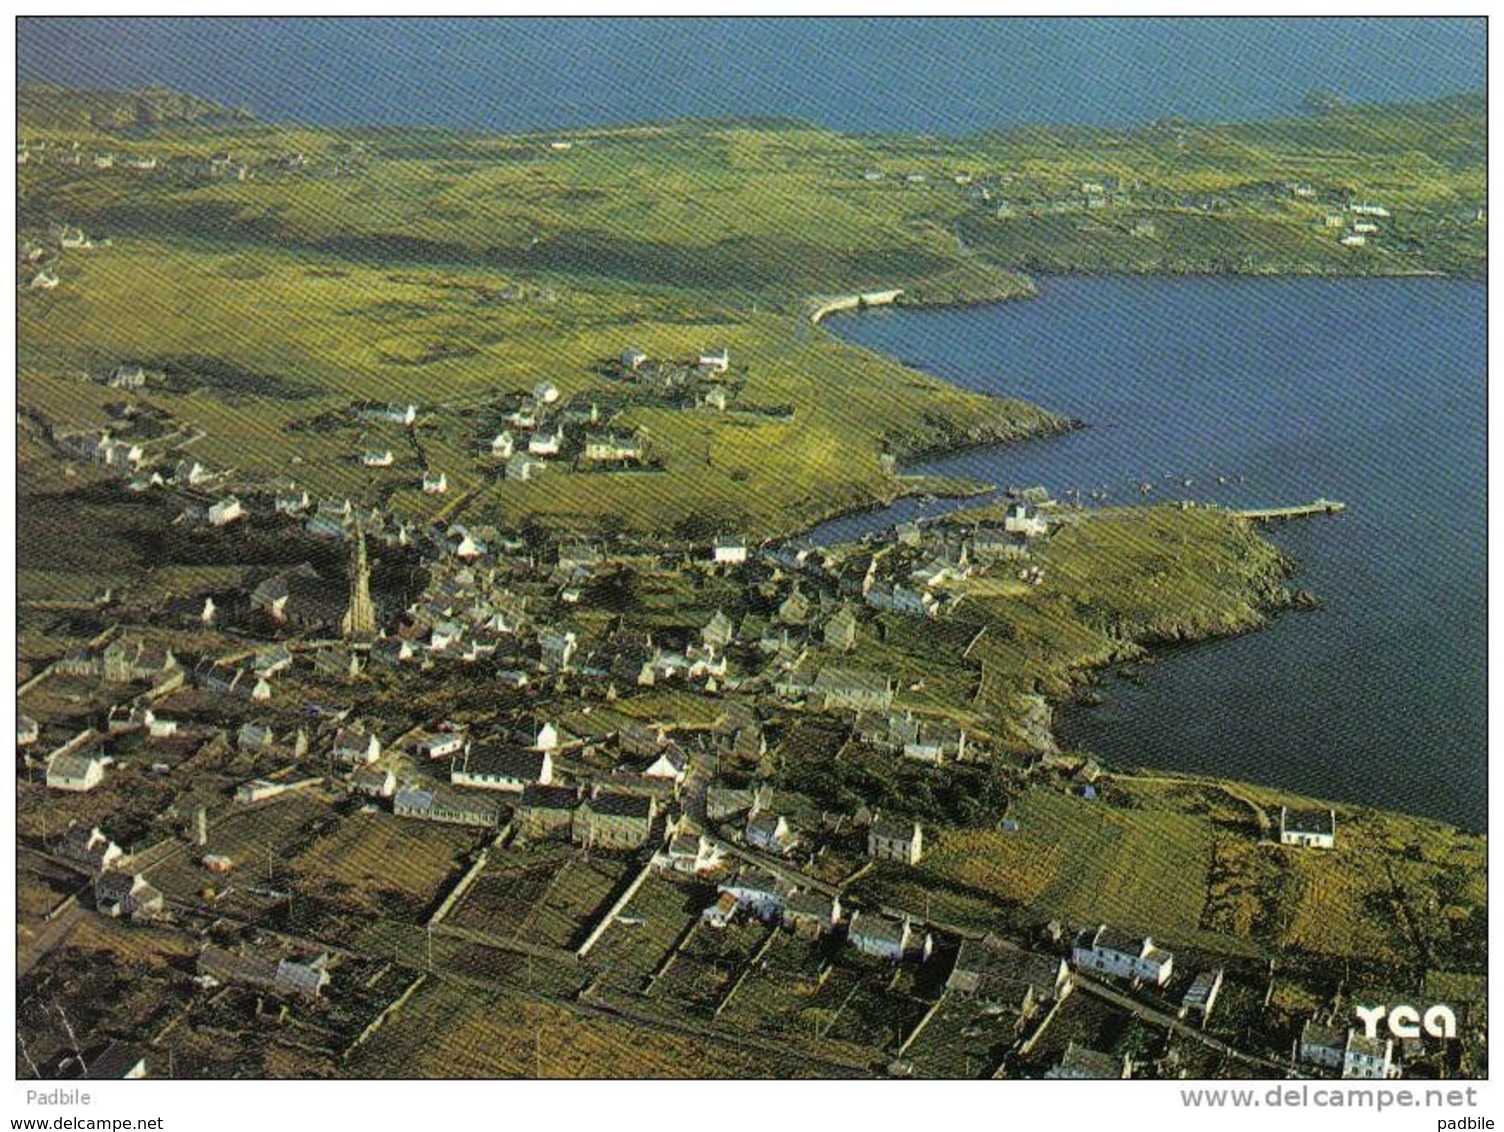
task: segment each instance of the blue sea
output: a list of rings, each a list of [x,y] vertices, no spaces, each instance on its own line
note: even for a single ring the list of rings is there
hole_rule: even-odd
[[[952,134],[1038,123],[1136,125],[1169,115],[1219,121],[1289,115],[1309,90],[1332,91],[1355,103],[1418,100],[1485,88],[1487,31],[1484,18],[989,18],[565,18],[131,17],[23,17],[17,24],[17,69],[21,79],[94,89],[163,85],[254,111],[267,121],[341,126],[410,125],[485,131],[545,130],[657,119],[762,115],[801,118],[844,131]]]
[[[1087,425],[1071,435],[971,451],[924,465],[923,471],[966,475],[1003,486],[1046,485],[1053,494],[1107,492],[1107,503],[1188,498],[1240,507],[1302,503],[1322,496],[1346,502],[1347,513],[1267,528],[1298,565],[1290,586],[1312,590],[1325,604],[1318,612],[1283,612],[1266,631],[1163,652],[1138,683],[1111,682],[1099,707],[1067,709],[1059,723],[1063,740],[1118,763],[1232,776],[1330,798],[1431,816],[1481,831],[1486,819],[1486,285],[1437,279],[1073,278],[1043,279],[1038,299],[964,309],[872,311],[833,318],[825,325],[842,337],[975,389],[1027,399]],[[821,541],[850,537],[947,506],[904,501],[889,511],[850,517],[818,530]]]

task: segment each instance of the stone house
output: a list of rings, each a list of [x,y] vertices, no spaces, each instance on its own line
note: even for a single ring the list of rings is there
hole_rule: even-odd
[[[784,927],[805,938],[817,939],[833,931],[841,915],[839,897],[811,891],[800,891],[790,895],[783,906],[781,919]]]
[[[849,651],[854,645],[858,621],[855,612],[851,607],[843,605],[826,623],[823,630],[823,639],[826,646],[841,652]]]
[[[590,848],[629,850],[639,848],[648,842],[657,810],[653,797],[612,792],[602,792],[582,802],[575,812],[572,825],[572,841]]]
[[[471,793],[409,786],[398,790],[393,800],[393,812],[398,816],[431,821],[484,828],[495,828],[499,823],[500,805],[493,797]]]
[[[523,787],[513,818],[514,829],[518,837],[531,841],[551,839],[570,840],[575,813],[580,801],[578,790],[572,787],[530,783]]]
[[[750,817],[745,826],[744,836],[748,846],[781,856],[786,855],[797,846],[799,839],[798,834],[784,816],[772,813],[760,813]]]
[[[1014,1014],[1019,1027],[1045,1006],[1064,1000],[1075,987],[1066,962],[1057,956],[1048,956],[1016,947],[998,937],[990,935],[981,939],[963,939],[957,960],[946,985],[952,993],[1005,1007]]]
[[[97,872],[104,872],[125,858],[125,852],[96,826],[90,827],[78,826],[69,830],[58,846],[57,852],[62,856],[88,865]]]
[[[859,670],[825,667],[820,670],[811,685],[810,694],[821,702],[826,710],[845,709],[860,711],[886,711],[891,707],[895,691],[894,678],[882,674]]]
[[[139,874],[107,872],[100,875],[93,884],[96,909],[111,918],[129,917],[134,920],[150,919],[160,914],[164,905],[164,895]]]
[[[363,726],[357,724],[337,729],[332,744],[333,757],[339,764],[349,766],[368,765],[380,757],[382,746],[378,737],[373,733],[367,732]]]
[[[1224,981],[1224,968],[1220,967],[1211,970],[1199,972],[1182,998],[1178,1014],[1182,1019],[1194,1013],[1203,1026],[1209,1018]]]
[[[922,857],[923,849],[922,829],[919,823],[892,819],[879,818],[870,825],[868,833],[868,856],[876,860],[898,861],[910,865],[917,864]]]
[[[1069,1041],[1059,1063],[1046,1072],[1046,1079],[1083,1080],[1115,1080],[1126,1079],[1130,1076],[1131,1064],[1127,1057],[1104,1053]]]

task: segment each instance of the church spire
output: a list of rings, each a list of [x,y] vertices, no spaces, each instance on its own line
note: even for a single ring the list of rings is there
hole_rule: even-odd
[[[349,606],[341,622],[341,634],[348,638],[374,636],[376,627],[375,611],[370,592],[370,572],[363,526],[358,519],[355,525],[355,544],[351,557],[349,570],[350,592]]]

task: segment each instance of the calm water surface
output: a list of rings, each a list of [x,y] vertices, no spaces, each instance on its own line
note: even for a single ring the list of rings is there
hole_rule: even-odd
[[[1238,777],[1343,800],[1401,809],[1483,829],[1486,817],[1486,288],[1483,284],[1429,279],[1380,280],[1071,278],[1045,281],[1037,300],[960,310],[871,312],[834,318],[827,325],[842,337],[974,388],[1028,399],[1089,426],[1067,436],[964,453],[923,466],[924,471],[964,474],[1004,486],[1045,485],[1054,493],[1107,491],[1109,504],[1140,500],[1139,484],[1152,483],[1151,500],[1190,498],[1239,506],[1289,504],[1330,496],[1348,503],[1347,514],[1271,528],[1271,537],[1299,561],[1292,585],[1313,590],[1326,602],[1320,612],[1283,614],[1266,631],[1166,652],[1138,684],[1113,683],[1099,707],[1068,709],[1059,721],[1063,740],[1118,762]],[[821,542],[845,539],[948,506],[902,501],[892,509],[829,523],[814,533]]]

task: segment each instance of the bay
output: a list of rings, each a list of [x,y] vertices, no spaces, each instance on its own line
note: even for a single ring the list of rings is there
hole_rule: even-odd
[[[1003,486],[1045,485],[1057,497],[1106,491],[1108,504],[1186,499],[1246,507],[1341,499],[1347,513],[1269,528],[1268,534],[1299,563],[1291,585],[1311,590],[1325,602],[1320,611],[1283,613],[1261,632],[1163,652],[1138,684],[1111,683],[1102,706],[1061,712],[1061,741],[1123,766],[1147,766],[1239,778],[1339,800],[1402,810],[1482,830],[1486,821],[1486,285],[1431,278],[1384,279],[1071,277],[1043,280],[1038,299],[964,309],[871,311],[832,318],[826,325],[844,338],[972,388],[1032,401],[1087,426],[1064,436],[956,453],[914,470],[970,476]],[[840,541],[962,503],[903,501],[884,511],[845,517],[813,531],[816,542]]]

